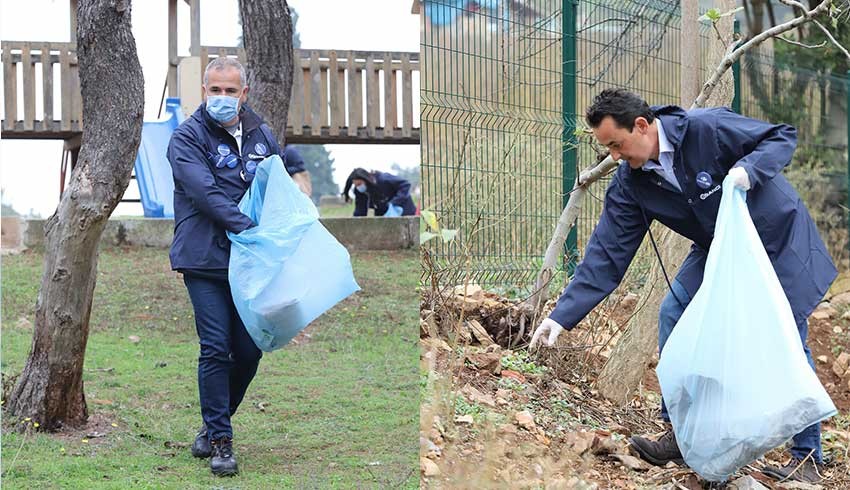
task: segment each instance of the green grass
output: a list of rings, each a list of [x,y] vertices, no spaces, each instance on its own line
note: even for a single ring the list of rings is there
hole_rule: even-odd
[[[319,211],[320,217],[324,218],[333,217],[353,217],[354,209],[355,207],[353,199],[352,201],[344,205],[332,205],[320,206]],[[370,215],[375,211],[370,210]]]
[[[92,429],[54,435],[33,432],[23,435],[8,428],[19,421],[4,413],[2,441],[2,481],[4,489],[282,488],[418,487],[417,444],[419,393],[417,367],[417,252],[364,252],[352,255],[355,273],[362,290],[325,314],[308,329],[312,339],[265,355],[257,375],[233,421],[235,445],[242,475],[227,480],[211,476],[207,461],[192,458],[188,448],[200,423],[196,376],[198,348],[191,307],[182,281],[170,270],[166,249],[102,249],[83,378]],[[21,317],[31,322],[41,274],[41,254],[29,253],[2,258],[2,371],[6,377],[21,372],[30,347],[32,330]],[[82,441],[93,429],[107,435]],[[137,344],[127,340],[132,334],[141,338]]]

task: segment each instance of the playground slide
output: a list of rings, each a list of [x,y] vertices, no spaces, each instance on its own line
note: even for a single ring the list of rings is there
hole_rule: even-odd
[[[135,160],[135,173],[145,217],[166,218],[174,218],[173,202],[174,183],[171,168],[166,156],[167,147],[172,133],[184,119],[180,106],[180,98],[167,98],[165,110],[167,118],[163,120],[143,123],[141,143]]]

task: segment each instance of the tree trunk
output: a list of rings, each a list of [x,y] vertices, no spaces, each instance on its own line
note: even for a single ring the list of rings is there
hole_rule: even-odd
[[[80,0],[78,9],[77,50],[85,126],[78,163],[56,211],[45,223],[46,245],[43,277],[37,300],[33,341],[25,367],[8,401],[8,409],[12,415],[30,417],[46,430],[53,430],[64,425],[79,426],[87,421],[87,412],[82,379],[83,367],[96,274],[98,245],[106,221],[120,200],[129,182],[136,152],[140,143],[144,98],[143,76],[131,30],[130,0]]]
[[[596,387],[601,395],[615,403],[622,405],[626,404],[641,381],[658,344],[657,327],[660,304],[669,290],[659,261],[654,260],[644,286],[639,294],[641,298],[647,298],[643,307],[632,318],[627,329],[617,343],[596,381]],[[666,228],[658,236],[657,244],[661,259],[671,282],[690,249],[690,241]],[[734,93],[731,70],[727,70],[709,97],[706,106],[730,106]],[[698,32],[697,0],[688,0],[683,3],[682,33]],[[719,66],[728,46],[712,35],[707,60],[708,66]],[[733,32],[733,21],[731,15],[717,22],[717,28],[723,40],[730,43]],[[721,12],[727,12],[735,7],[734,0],[715,0],[715,7]],[[686,92],[684,83],[681,106],[689,107],[700,91]],[[700,46],[698,42],[693,52],[683,54],[683,58],[699,59]],[[686,18],[686,3],[692,4]],[[694,69],[683,64],[682,70]],[[688,45],[683,38],[683,47]]]
[[[239,5],[243,30],[243,40],[246,56],[247,83],[249,87],[248,102],[252,109],[263,117],[282,146],[285,142],[285,135],[293,78],[293,35],[291,15],[286,0],[239,0]],[[300,66],[297,74],[301,76]]]

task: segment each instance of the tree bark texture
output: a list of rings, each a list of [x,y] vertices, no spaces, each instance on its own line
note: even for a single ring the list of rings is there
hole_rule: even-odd
[[[293,80],[294,60],[293,41],[291,14],[286,0],[238,0],[243,29],[243,40],[246,56],[247,83],[249,87],[248,102],[252,109],[264,118],[281,145],[285,144],[285,133]],[[301,76],[300,66],[296,73]]]
[[[140,142],[144,100],[144,81],[131,28],[130,0],[80,0],[77,15],[77,48],[83,108],[84,129],[78,163],[56,211],[45,223],[45,251],[44,270],[36,305],[33,341],[25,367],[8,400],[8,409],[12,415],[30,417],[45,430],[53,430],[65,425],[78,427],[87,421],[87,412],[82,379],[83,367],[97,266],[97,249],[106,221],[120,200],[128,185],[136,153]]]

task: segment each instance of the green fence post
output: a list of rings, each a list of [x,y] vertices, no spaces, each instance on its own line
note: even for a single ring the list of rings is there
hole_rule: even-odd
[[[562,207],[565,207],[569,199],[569,193],[573,188],[577,177],[576,173],[577,157],[577,139],[575,134],[577,125],[576,104],[576,88],[577,0],[562,0],[562,118],[563,122],[562,139],[562,186],[563,192]],[[568,235],[565,246],[566,268],[568,274],[572,275],[576,264],[577,252],[577,231],[574,226]]]
[[[734,93],[732,103],[732,110],[741,115],[741,92],[740,69],[740,57],[732,66],[733,76],[733,87]],[[739,35],[740,31],[739,21],[734,18],[733,29],[736,37]]]

